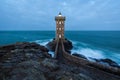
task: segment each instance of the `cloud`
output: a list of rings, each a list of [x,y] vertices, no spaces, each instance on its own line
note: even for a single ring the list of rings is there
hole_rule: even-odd
[[[91,0],[90,3],[92,5],[93,5],[97,2],[92,0]]]
[[[61,11],[67,18],[66,25],[70,27],[71,29],[73,28],[72,25],[79,29],[81,29],[80,27],[76,27],[81,25],[87,27],[84,27],[84,29],[88,29],[88,27],[85,25],[87,24],[93,26],[97,26],[97,24],[101,24],[101,26],[108,24],[108,26],[113,26],[114,29],[114,24],[117,23],[119,27],[120,23],[119,24],[120,19],[120,6],[119,8],[120,1],[108,0],[3,0],[1,1],[0,2],[0,15],[1,13],[0,18],[1,16],[0,22],[2,25],[6,25],[4,24],[7,23],[12,26],[17,26],[23,24],[23,26],[28,26],[26,25],[30,26],[30,24],[34,24],[33,23],[40,26],[46,26],[48,25],[52,28],[50,29],[54,29],[54,16],[55,16]],[[2,22],[2,19],[6,19],[6,21]],[[12,25],[15,21],[17,23],[13,25]],[[28,29],[26,28],[30,29],[28,27],[25,28]],[[100,27],[103,28],[105,27]],[[93,27],[92,29],[94,29]],[[11,25],[10,23],[11,22]],[[32,25],[31,26],[32,28]]]
[[[64,6],[67,6],[67,2],[62,2],[63,7]]]

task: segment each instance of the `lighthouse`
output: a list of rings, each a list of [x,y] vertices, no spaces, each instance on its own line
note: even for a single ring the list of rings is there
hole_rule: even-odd
[[[61,12],[60,14],[59,12],[58,16],[55,17],[56,25],[56,40],[59,39],[64,39],[64,32],[65,28],[64,30],[65,26],[64,28],[65,22],[65,16],[62,16]]]

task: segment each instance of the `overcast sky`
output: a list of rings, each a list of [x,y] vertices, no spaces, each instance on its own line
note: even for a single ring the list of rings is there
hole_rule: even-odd
[[[120,30],[120,0],[0,0],[0,30],[55,30],[55,22],[54,18],[60,11],[62,14],[62,15],[66,16],[66,21],[65,26],[66,30]]]

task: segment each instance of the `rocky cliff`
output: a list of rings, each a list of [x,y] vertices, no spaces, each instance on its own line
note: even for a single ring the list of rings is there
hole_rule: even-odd
[[[43,46],[39,45],[35,43],[21,42],[22,43],[18,43],[5,46],[1,46],[0,49],[0,80],[93,80],[92,78],[87,75],[80,72],[80,69],[79,69],[75,66],[64,64],[66,63],[59,62],[51,57],[51,56],[48,52],[49,50]]]
[[[0,80],[120,80],[120,76],[112,74],[106,73],[95,68],[91,68],[89,69],[88,67],[81,65],[76,65],[68,61],[65,62],[59,61],[51,57],[50,53],[49,55],[49,50],[45,47],[41,45],[34,43],[24,42],[20,42],[22,43],[17,43],[5,46],[1,46],[0,49]],[[72,49],[72,42],[71,44],[68,40],[64,45],[69,44],[69,49],[67,45],[66,50],[66,51],[70,51],[68,50]],[[83,58],[87,60],[88,59],[81,55],[78,55],[74,54],[74,56],[77,56]],[[54,42],[50,42],[49,45],[50,45],[53,47],[54,47]],[[110,60],[103,60],[101,61],[105,61],[110,63]],[[54,50],[54,48],[51,48],[52,49]],[[114,62],[113,63],[116,65]],[[94,60],[96,60],[95,58]]]

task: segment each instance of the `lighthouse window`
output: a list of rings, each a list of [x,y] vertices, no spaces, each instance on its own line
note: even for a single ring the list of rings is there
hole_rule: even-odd
[[[61,28],[58,29],[61,30]]]
[[[59,38],[61,38],[61,35],[59,35]]]
[[[61,21],[58,23],[61,24]]]

